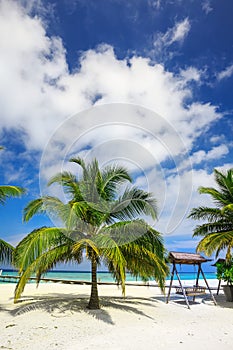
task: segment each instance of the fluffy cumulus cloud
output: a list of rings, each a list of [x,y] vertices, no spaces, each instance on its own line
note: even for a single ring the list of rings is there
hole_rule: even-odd
[[[1,113],[0,126],[9,130],[13,128],[21,131],[26,148],[41,151],[45,150],[41,174],[46,179],[60,168],[60,164],[51,158],[51,154],[59,155],[61,160],[76,152],[82,155],[96,155],[104,165],[111,159],[125,161],[138,174],[137,181],[146,186],[140,176],[146,172],[150,190],[163,189],[156,194],[162,198],[161,203],[164,213],[161,225],[165,222],[169,223],[168,232],[176,227],[186,211],[192,190],[191,173],[178,172],[177,168],[184,162],[183,157],[190,151],[198,136],[222,115],[213,104],[193,101],[190,81],[200,83],[201,73],[193,67],[189,67],[178,74],[166,70],[162,64],[154,63],[147,58],[135,56],[129,59],[118,59],[114,52],[114,48],[104,44],[95,49],[84,52],[79,59],[77,70],[70,73],[66,59],[66,51],[60,38],[47,35],[45,25],[39,17],[32,17],[27,10],[21,6],[19,2],[7,1],[0,1],[0,107]],[[190,23],[187,17],[158,38],[155,46],[161,45],[168,46],[184,40],[190,29]],[[210,158],[226,154],[228,149],[222,146],[214,148],[204,155]],[[153,168],[160,174],[164,171],[165,185],[158,186],[158,177],[150,179]],[[172,161],[176,171],[164,170],[160,164]],[[188,184],[189,191],[179,191],[182,181]],[[176,197],[176,213],[172,209]],[[169,209],[173,219],[167,219]],[[96,105],[95,110],[89,108]]]
[[[186,159],[182,164],[181,167],[183,169],[187,169],[190,165],[193,166],[203,163],[207,164],[210,161],[215,161],[219,159],[221,159],[229,153],[229,149],[225,144],[221,144],[219,145],[214,147],[208,151],[202,150],[195,152],[191,155],[190,154],[188,162]]]
[[[159,64],[151,64],[150,59],[134,56],[129,61],[117,59],[111,46],[103,45],[96,49],[84,52],[80,60],[80,69],[74,73],[69,72],[66,61],[66,54],[61,38],[47,36],[46,31],[41,20],[37,17],[32,18],[15,2],[0,1],[0,41],[1,51],[0,62],[1,78],[0,87],[1,127],[20,127],[25,133],[25,141],[28,146],[43,149],[44,144],[58,125],[71,115],[92,106],[96,103],[110,103],[114,102],[133,103],[144,106],[153,110],[173,124],[181,133],[187,144],[191,145],[201,129],[219,117],[214,106],[197,102],[187,105],[186,100],[192,98],[192,91],[188,84],[189,79],[198,79],[198,73],[193,69],[188,68],[186,72],[182,71],[180,75],[176,76]],[[187,31],[188,23],[187,19],[177,25],[170,36],[170,41],[181,40]]]

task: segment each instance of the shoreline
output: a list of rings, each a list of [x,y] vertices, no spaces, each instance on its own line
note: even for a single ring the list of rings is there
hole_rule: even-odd
[[[75,284],[84,284],[91,285],[91,281],[85,280],[72,280],[55,278],[43,277],[45,278],[41,278],[41,282],[50,283],[54,283]],[[149,280],[148,282],[144,282],[139,280],[126,280],[125,284],[127,285],[144,286],[157,286],[157,282],[154,280]],[[1,275],[0,278],[0,285],[3,284],[15,284],[18,282],[15,280],[19,278],[19,276]],[[208,285],[214,288],[217,286],[219,281],[215,278],[207,278]],[[181,279],[182,283],[185,285],[194,285],[196,281],[196,279]],[[101,281],[101,279],[98,279],[97,284],[100,285],[117,285],[117,283],[113,281],[107,282],[109,281]],[[179,283],[178,279],[173,278],[173,285],[179,286],[178,285]],[[170,282],[170,279],[166,279],[165,283],[166,287],[168,287]],[[205,282],[203,278],[199,278],[199,282],[203,284],[205,284]],[[36,277],[30,277],[29,280],[34,281],[36,281]],[[8,277],[10,281],[7,281]]]
[[[187,308],[183,297],[172,292],[169,304],[165,304],[165,297],[157,287],[148,286],[140,287],[131,285],[127,286],[125,299],[122,295],[121,289],[116,286],[102,285],[98,287],[101,306],[101,310],[88,310],[86,306],[90,295],[91,286],[87,285],[70,285],[50,283],[42,283],[37,289],[35,284],[27,284],[21,299],[17,304],[13,304],[13,297],[15,284],[9,283],[0,284],[0,318],[1,328],[0,348],[19,350],[23,349],[28,350],[56,349],[61,350],[84,349],[95,350],[99,348],[106,350],[142,350],[146,345],[147,349],[182,349],[188,345],[190,350],[199,349],[230,349],[233,341],[232,327],[233,323],[233,303],[225,302],[222,292],[216,297],[218,305],[214,305],[208,294],[203,298],[197,297],[195,303],[191,302],[191,311]]]

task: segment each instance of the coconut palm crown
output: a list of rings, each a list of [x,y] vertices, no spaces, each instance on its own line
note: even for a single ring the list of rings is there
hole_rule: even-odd
[[[68,201],[64,203],[57,197],[45,196],[32,201],[27,206],[24,211],[24,220],[28,222],[35,214],[48,213],[57,217],[63,223],[60,227],[45,227],[35,230],[23,239],[16,248],[14,256],[14,262],[21,275],[15,291],[15,301],[19,298],[30,275],[35,273],[39,282],[42,275],[49,269],[53,268],[59,262],[75,261],[81,263],[84,253],[91,263],[92,281],[91,294],[88,307],[92,309],[99,309],[99,301],[97,283],[97,266],[103,261],[113,275],[117,283],[121,285],[124,294],[125,286],[126,271],[130,272],[135,276],[140,277],[145,281],[153,276],[162,289],[168,270],[165,260],[165,251],[161,235],[144,221],[140,219],[140,215],[148,215],[156,220],[156,203],[151,194],[135,187],[127,187],[120,192],[120,186],[133,181],[126,169],[117,165],[108,166],[101,170],[96,159],[87,165],[80,157],[69,160],[78,164],[82,170],[82,176],[78,178],[70,172],[63,172],[56,175],[51,179],[48,185],[57,184],[63,188],[68,197]]]
[[[218,187],[219,188],[205,187],[200,187],[198,191],[202,194],[207,194],[211,196],[217,207],[205,207],[201,206],[197,208],[192,209],[189,217],[198,220],[206,220],[207,222],[197,226],[194,231],[193,236],[203,236],[197,247],[197,251],[206,253],[209,256],[215,252],[217,258],[221,251],[226,249],[226,260],[230,261],[232,253],[233,241],[233,169],[228,170],[226,173],[215,169],[214,172],[215,181]]]

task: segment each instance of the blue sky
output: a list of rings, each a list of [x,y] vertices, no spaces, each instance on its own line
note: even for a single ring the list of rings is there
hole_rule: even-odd
[[[191,207],[201,205],[212,205],[208,197],[197,194],[197,188],[201,185],[213,185],[213,168],[229,169],[232,165],[232,138],[233,126],[232,117],[233,49],[232,22],[233,4],[231,0],[166,0],[108,0],[12,1],[0,0],[0,144],[6,148],[0,155],[0,183],[20,185],[28,189],[28,194],[21,199],[10,199],[1,210],[0,236],[14,245],[27,233],[37,227],[52,224],[48,218],[36,217],[26,224],[22,224],[22,212],[25,205],[45,190],[43,185],[49,177],[61,169],[61,161],[64,168],[75,171],[66,161],[68,154],[78,154],[84,157],[97,156],[101,164],[117,159],[129,167],[138,185],[153,192],[158,200],[159,210],[159,221],[154,226],[165,234],[165,241],[168,249],[194,251],[196,243],[191,236],[196,223],[186,219]],[[65,147],[56,149],[58,140]],[[72,125],[76,127],[76,133],[72,134]]]

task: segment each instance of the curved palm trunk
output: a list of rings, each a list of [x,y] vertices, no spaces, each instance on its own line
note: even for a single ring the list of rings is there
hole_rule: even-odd
[[[92,273],[92,283],[91,294],[88,306],[89,309],[100,309],[98,293],[97,284],[97,263],[95,257],[96,256],[93,256],[91,261]]]

